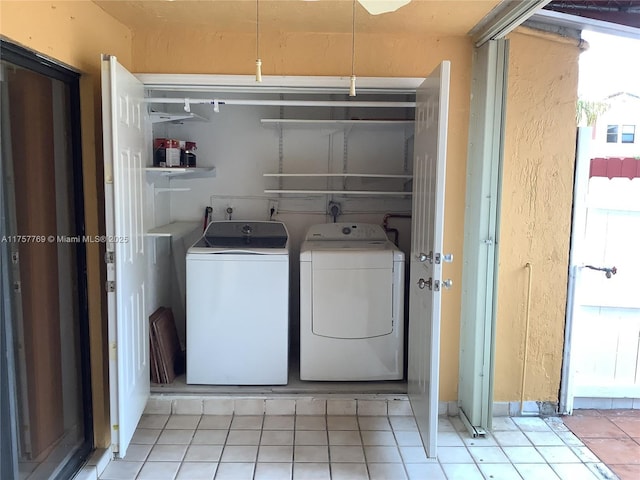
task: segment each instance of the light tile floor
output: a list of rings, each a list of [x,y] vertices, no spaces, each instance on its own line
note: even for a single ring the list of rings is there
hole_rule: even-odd
[[[557,418],[494,418],[494,432],[484,438],[471,438],[458,418],[442,416],[439,420],[439,440],[438,461],[429,461],[425,455],[415,421],[411,416],[215,415],[143,415],[125,459],[110,462],[100,478],[104,480],[222,479],[245,480],[325,479],[336,480],[380,479],[461,480],[487,479],[498,480],[589,480],[618,478]]]

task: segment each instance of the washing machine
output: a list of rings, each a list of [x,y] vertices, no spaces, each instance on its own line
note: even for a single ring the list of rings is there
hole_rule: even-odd
[[[187,299],[186,332],[187,383],[221,385],[282,385],[288,382],[289,280],[289,236],[284,223],[272,221],[214,221],[207,228],[204,234],[187,252],[186,259]]]
[[[390,380],[403,379],[404,313],[404,253],[393,244],[379,225],[360,223],[332,223],[312,226],[307,233],[300,252],[300,376],[302,380],[345,381]]]

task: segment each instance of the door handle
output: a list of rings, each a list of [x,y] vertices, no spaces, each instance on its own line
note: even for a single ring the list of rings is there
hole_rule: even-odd
[[[447,289],[449,289],[451,288],[453,284],[453,280],[449,279],[447,279],[442,281],[442,286]]]
[[[432,288],[432,279],[431,277],[427,280],[420,278],[417,283],[419,289],[423,289],[426,287],[428,287],[430,291]]]
[[[598,271],[602,271],[606,273],[605,274],[606,278],[610,278],[617,273],[617,268],[614,266],[610,268],[606,267],[597,267],[590,265],[584,265],[585,268],[587,268]]]

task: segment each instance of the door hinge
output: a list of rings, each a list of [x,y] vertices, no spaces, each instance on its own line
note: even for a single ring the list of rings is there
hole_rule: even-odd
[[[107,251],[106,253],[105,251],[105,263],[108,264],[114,264],[115,262],[115,252],[111,251]]]
[[[17,251],[13,251],[11,254],[11,259],[13,264],[16,265],[19,263],[19,252]]]
[[[418,260],[422,263],[423,263],[427,261],[430,263],[432,263],[433,259],[433,253],[431,250],[428,255],[422,252],[417,255]]]
[[[417,284],[420,289],[429,288],[427,289],[432,290],[432,278],[430,277],[426,280],[425,280],[422,278],[421,277],[417,283]]]
[[[21,293],[21,283],[20,281],[16,281],[13,283],[13,287],[14,293],[19,294]]]
[[[115,292],[115,281],[107,281],[105,285],[106,291],[108,293]]]
[[[434,280],[433,285],[433,291],[440,291],[440,281],[438,280]]]
[[[113,184],[113,166],[112,162],[105,162],[104,164],[105,176],[105,183],[108,184]]]

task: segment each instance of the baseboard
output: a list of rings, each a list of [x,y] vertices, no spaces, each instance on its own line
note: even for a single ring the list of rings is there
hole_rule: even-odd
[[[640,409],[640,398],[605,398],[583,397],[575,397],[573,403],[573,410],[586,409],[600,409],[604,410],[619,409]]]
[[[408,395],[402,394],[324,394],[310,395],[304,394],[242,395],[186,395],[152,394],[146,405],[145,414],[235,415],[258,415],[262,414],[283,415],[413,415]],[[494,402],[492,412],[494,417],[541,416],[556,416],[558,411],[557,402],[541,401],[525,401],[523,404],[516,402]],[[457,401],[440,401],[438,405],[438,416],[459,416],[459,405]],[[640,409],[640,400],[637,404]]]
[[[556,416],[558,411],[558,406],[557,402],[541,401],[526,401],[522,403],[515,401],[510,402],[494,402],[492,406],[492,413],[493,417],[508,417],[531,416],[540,416],[544,417],[551,416]],[[441,412],[443,408],[442,403],[447,403],[446,411],[449,416],[456,416],[458,408],[457,403],[454,409],[451,404],[457,402],[441,402]]]
[[[408,397],[404,394],[330,394],[306,395],[301,394],[291,395],[258,395],[250,396],[228,395],[165,395],[153,394],[148,401],[144,413],[149,414],[234,415],[259,415],[263,414],[280,415],[373,415],[413,415]]]

